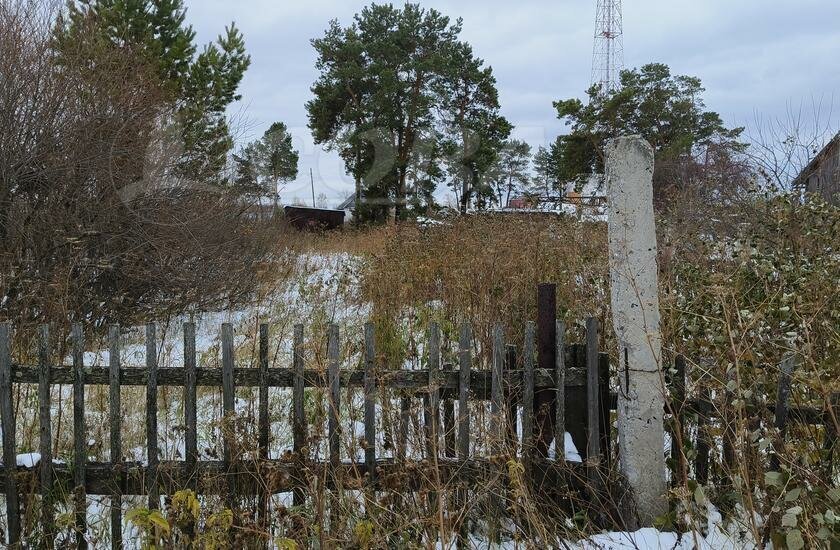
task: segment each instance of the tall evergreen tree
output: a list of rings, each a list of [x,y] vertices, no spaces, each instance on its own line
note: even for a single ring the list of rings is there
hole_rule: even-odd
[[[603,173],[603,150],[606,140],[620,134],[639,134],[651,143],[656,153],[656,167],[654,175],[655,191],[662,191],[666,186],[678,184],[678,168],[692,162],[693,155],[710,147],[737,152],[744,147],[738,140],[743,128],[727,129],[718,113],[706,110],[702,97],[703,88],[700,80],[694,77],[673,75],[666,65],[653,63],[641,68],[622,72],[620,88],[604,95],[596,86],[588,90],[588,103],[573,99],[554,102],[558,115],[571,129],[569,134],[558,138],[552,148],[552,160],[555,178],[561,182],[583,182],[593,173]]]
[[[196,56],[195,32],[186,22],[186,11],[181,0],[69,0],[66,13],[56,22],[54,43],[60,56],[64,52],[75,52],[94,43],[127,50],[142,64],[155,69],[160,83],[173,107],[170,120],[142,121],[147,125],[164,123],[178,125],[183,151],[178,161],[177,172],[185,177],[205,183],[223,183],[222,172],[233,143],[225,114],[227,106],[240,98],[236,91],[251,60],[245,50],[243,37],[233,24],[213,43],[207,45]],[[98,59],[93,54],[90,60],[91,70],[109,70],[105,67],[97,67]]]
[[[529,144],[520,140],[512,139],[505,142],[500,152],[499,157],[492,170],[491,180],[500,207],[507,206],[513,193],[520,193],[526,191],[531,180],[530,173],[531,148]]]
[[[458,40],[462,22],[453,23],[437,11],[409,3],[402,7],[372,4],[356,15],[352,24],[344,29],[334,20],[322,38],[311,41],[318,55],[317,67],[321,74],[312,87],[313,99],[307,103],[309,123],[315,141],[339,152],[357,185],[357,220],[383,220],[391,207],[398,219],[406,216],[411,193],[419,190],[431,198],[428,188],[440,175],[421,181],[409,181],[419,172],[411,167],[417,163],[417,150],[460,154],[471,171],[470,183],[495,159],[495,151],[509,126],[499,114],[495,82],[489,69],[484,69],[469,47]],[[458,92],[457,101],[448,94]]]
[[[233,155],[235,167],[234,183],[242,194],[270,197],[277,204],[279,197],[279,189],[282,184],[296,178],[298,173],[299,152],[293,148],[291,135],[283,122],[274,122],[260,139],[249,143],[240,149],[238,153]]]

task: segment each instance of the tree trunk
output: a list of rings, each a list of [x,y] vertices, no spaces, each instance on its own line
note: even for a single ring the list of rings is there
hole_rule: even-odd
[[[639,521],[643,526],[652,526],[655,518],[667,513],[663,423],[664,387],[661,369],[661,342],[658,291],[656,239],[653,206],[652,178],[654,162],[653,149],[640,136],[615,138],[607,146],[607,171],[609,258],[613,323],[619,345],[618,433],[621,470],[633,493]]]

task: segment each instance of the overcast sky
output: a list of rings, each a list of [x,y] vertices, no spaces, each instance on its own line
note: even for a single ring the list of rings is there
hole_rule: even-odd
[[[629,69],[650,62],[665,62],[676,73],[702,78],[707,107],[720,113],[728,125],[751,126],[758,117],[784,117],[790,108],[812,114],[811,104],[822,104],[822,116],[836,131],[840,112],[840,0],[624,0],[624,63]],[[200,44],[214,39],[231,20],[242,30],[252,62],[241,86],[242,101],[233,108],[239,140],[258,138],[274,120],[284,121],[292,130],[300,157],[300,178],[287,186],[281,197],[288,202],[297,197],[310,201],[309,168],[313,169],[316,193],[325,193],[333,205],[352,191],[352,184],[337,156],[314,146],[306,125],[305,103],[311,96],[309,89],[317,76],[310,39],[321,36],[333,17],[345,26],[367,2],[348,0],[187,0],[189,24],[194,25]],[[545,145],[565,129],[556,117],[551,101],[581,96],[590,83],[596,0],[420,0],[422,6],[436,9],[451,18],[463,17],[463,38],[473,45],[475,53],[493,68],[498,83],[502,112],[516,127],[513,135],[536,146]]]

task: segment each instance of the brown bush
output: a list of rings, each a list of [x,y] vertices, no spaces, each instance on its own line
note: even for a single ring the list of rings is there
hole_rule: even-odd
[[[242,302],[255,290],[260,263],[267,260],[272,238],[269,224],[252,220],[237,197],[227,193],[222,185],[204,188],[171,176],[171,160],[177,157],[177,147],[169,141],[168,122],[172,111],[169,94],[131,52],[95,42],[78,45],[79,51],[63,49],[59,55],[53,48],[52,29],[59,9],[55,3],[1,2],[0,9],[0,168],[0,290],[3,297],[0,315],[22,325],[37,322],[64,322],[72,318],[98,326],[105,322],[133,323],[147,316],[191,308],[206,309]],[[90,70],[87,60],[95,58],[97,70]]]

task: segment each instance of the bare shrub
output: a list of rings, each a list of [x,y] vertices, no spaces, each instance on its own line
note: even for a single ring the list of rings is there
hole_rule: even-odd
[[[94,41],[80,44],[76,50],[54,50],[52,33],[60,4],[4,1],[0,5],[0,155],[0,272],[2,276],[2,315],[21,325],[37,322],[66,322],[70,317],[97,325],[107,321],[129,324],[151,315],[194,308],[205,310],[244,301],[255,290],[261,263],[270,260],[271,227],[248,216],[246,205],[222,186],[200,187],[172,176],[169,166],[178,153],[167,130],[172,110],[168,92],[131,52]],[[88,59],[97,59],[96,70],[89,68]]]

